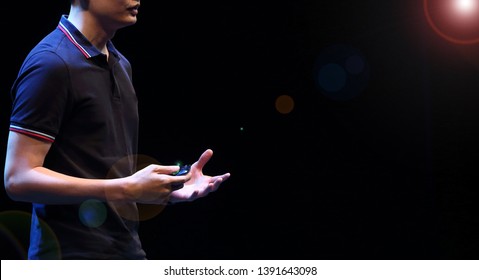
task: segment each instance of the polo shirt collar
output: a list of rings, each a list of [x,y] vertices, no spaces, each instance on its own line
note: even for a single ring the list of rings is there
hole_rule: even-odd
[[[96,47],[92,45],[90,41],[67,19],[68,15],[62,15],[59,23],[57,28],[61,30],[70,41],[72,43],[73,43],[86,58],[91,58],[99,56],[104,56],[104,54],[99,51]],[[116,50],[111,41],[107,41],[107,47],[110,53],[117,57],[118,55]]]

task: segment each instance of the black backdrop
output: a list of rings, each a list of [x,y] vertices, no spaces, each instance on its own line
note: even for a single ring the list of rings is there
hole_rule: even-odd
[[[141,154],[166,164],[194,161],[204,149],[211,148],[216,152],[204,171],[211,175],[230,171],[233,175],[216,193],[195,202],[170,206],[142,221],[140,232],[150,259],[477,259],[479,250],[479,231],[477,179],[479,80],[479,44],[463,45],[451,43],[435,33],[427,22],[421,1],[291,1],[274,1],[233,1],[184,3],[180,1],[143,1],[136,25],[118,31],[113,42],[132,62],[141,115]],[[56,25],[62,13],[68,13],[68,3],[33,1],[25,5],[19,2],[9,3],[10,17],[2,17],[4,65],[0,86],[2,159],[5,154],[10,106],[9,90],[22,61],[31,47]],[[2,260],[23,258],[27,239],[29,205],[10,201],[1,188]],[[293,110],[286,114],[276,111],[275,102],[283,94],[295,101]]]

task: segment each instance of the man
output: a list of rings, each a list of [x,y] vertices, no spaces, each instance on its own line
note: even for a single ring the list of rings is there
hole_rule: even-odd
[[[5,166],[5,184],[7,192],[13,200],[31,202],[33,206],[30,243],[28,259],[146,259],[146,254],[141,245],[138,234],[139,217],[137,203],[161,204],[192,201],[218,189],[221,183],[229,178],[229,173],[216,176],[203,175],[202,169],[212,156],[212,151],[208,148],[191,167],[190,172],[185,175],[172,176],[180,168],[174,164],[168,166],[151,164],[137,171],[138,118],[137,99],[132,82],[131,66],[127,59],[115,48],[111,40],[119,29],[136,23],[140,4],[140,0],[71,0],[70,14],[62,16],[56,29],[46,36],[27,56],[12,87],[13,105]],[[184,186],[177,191],[171,188],[178,184]]]

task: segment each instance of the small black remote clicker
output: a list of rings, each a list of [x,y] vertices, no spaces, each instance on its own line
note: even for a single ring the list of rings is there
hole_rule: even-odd
[[[179,171],[173,174],[175,176],[180,176],[188,174],[191,168],[191,165],[181,165]],[[174,183],[172,184],[171,185],[172,191],[175,191],[182,188],[185,185],[182,183]]]

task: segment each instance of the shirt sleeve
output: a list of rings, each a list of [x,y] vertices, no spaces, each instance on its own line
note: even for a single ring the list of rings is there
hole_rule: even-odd
[[[10,121],[10,130],[18,132],[45,141],[54,142],[55,138],[59,131],[66,112],[68,112],[68,105],[69,87],[70,81],[68,68],[62,59],[56,54],[50,51],[42,51],[44,52],[33,53],[28,56],[22,66],[11,90],[11,94],[13,101],[12,111]]]

